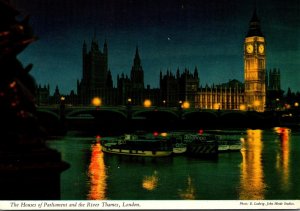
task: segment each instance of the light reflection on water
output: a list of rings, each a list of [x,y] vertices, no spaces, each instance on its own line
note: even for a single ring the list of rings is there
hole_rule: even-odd
[[[142,187],[147,190],[150,191],[152,191],[157,188],[159,177],[158,179],[158,175],[157,171],[154,171],[153,175],[149,176],[144,176],[144,178],[142,182]]]
[[[263,148],[262,135],[262,130],[250,130],[250,128],[247,132],[247,136],[243,147],[241,151],[243,159],[242,158],[241,168],[240,191],[239,199],[243,200],[256,199],[260,199],[260,200],[264,199],[264,194],[266,186],[264,180],[264,173],[262,163],[262,152]]]
[[[179,193],[180,199],[188,200],[192,200],[196,199],[195,193],[196,191],[195,192],[195,187],[192,180],[191,176],[188,176],[187,179],[187,188],[184,190],[179,190]]]
[[[281,128],[278,130],[276,130],[279,136],[278,138],[280,143],[280,148],[277,152],[276,161],[276,169],[279,175],[281,175],[281,179],[280,184],[282,189],[286,191],[288,191],[290,187],[290,171],[289,167],[290,159],[290,134],[290,130],[286,128]]]
[[[101,150],[101,146],[99,142],[97,142],[91,145],[91,158],[89,166],[89,170],[88,174],[90,182],[90,190],[88,194],[88,198],[86,199],[93,200],[103,200],[107,199],[106,196],[107,183],[106,182],[107,177],[106,172],[106,167],[104,161],[104,154]]]
[[[299,134],[293,134],[289,129],[282,129],[278,131],[248,130],[243,140],[243,147],[240,152],[226,153],[219,154],[219,159],[215,161],[191,158],[183,156],[178,156],[167,158],[156,158],[130,157],[106,154],[101,151],[101,146],[96,138],[73,138],[71,134],[61,139],[50,141],[49,145],[62,153],[62,158],[71,164],[71,168],[61,174],[62,199],[67,200],[71,199],[108,200],[119,200],[126,199],[145,200],[149,199],[154,200],[162,199],[171,200],[206,200],[211,199],[216,200],[273,199],[287,198],[300,199],[300,182],[297,178],[300,173],[298,166],[300,159],[300,151]]]

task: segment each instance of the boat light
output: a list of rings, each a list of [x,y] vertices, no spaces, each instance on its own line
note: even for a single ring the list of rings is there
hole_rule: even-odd
[[[203,129],[201,129],[197,132],[201,135],[203,134]]]
[[[168,135],[166,134],[168,133],[165,132],[161,133],[162,138],[163,137],[166,137]]]

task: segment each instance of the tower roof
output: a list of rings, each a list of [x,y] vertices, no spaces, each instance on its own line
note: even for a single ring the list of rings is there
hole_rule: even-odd
[[[141,66],[141,62],[139,54],[138,46],[136,46],[136,51],[134,59],[134,66],[138,66],[137,67]]]
[[[255,8],[251,19],[248,32],[246,36],[246,37],[259,36],[263,37],[263,33],[261,32],[260,23],[259,19],[257,15],[256,8]]]

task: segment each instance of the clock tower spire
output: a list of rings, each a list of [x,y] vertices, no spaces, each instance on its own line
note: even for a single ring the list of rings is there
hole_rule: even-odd
[[[255,9],[252,16],[247,34],[244,41],[244,71],[245,93],[245,103],[248,109],[255,110],[259,112],[263,112],[265,108],[266,100],[266,84],[265,80],[266,70],[266,60],[265,45],[266,47],[265,38],[260,27],[260,22],[257,15],[256,9]]]

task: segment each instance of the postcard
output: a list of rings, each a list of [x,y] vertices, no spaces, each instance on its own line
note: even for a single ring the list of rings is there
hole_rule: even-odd
[[[300,146],[300,97],[299,80],[300,6],[297,0],[267,0],[261,1],[243,0],[32,0],[0,0],[0,64],[1,68],[0,91],[1,132],[0,163],[1,186],[0,209],[11,210],[84,210],[205,209],[300,209],[300,182],[299,178]]]

